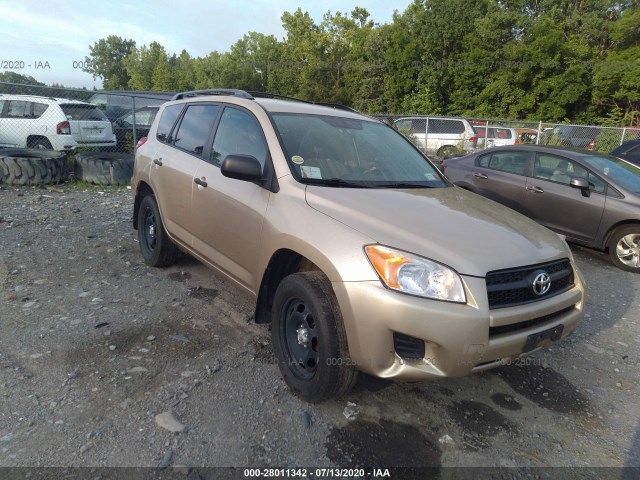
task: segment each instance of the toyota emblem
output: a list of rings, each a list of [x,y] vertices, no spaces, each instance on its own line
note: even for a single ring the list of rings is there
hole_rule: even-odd
[[[535,276],[532,285],[532,289],[534,294],[538,296],[543,295],[548,292],[551,286],[551,278],[546,272],[542,272]]]

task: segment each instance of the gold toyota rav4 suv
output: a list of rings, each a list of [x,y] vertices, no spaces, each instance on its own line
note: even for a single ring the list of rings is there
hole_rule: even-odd
[[[256,297],[255,321],[271,323],[274,348],[282,375],[291,389],[303,399],[316,402],[348,392],[360,371],[387,379],[420,380],[467,375],[533,352],[572,333],[583,316],[584,298],[583,282],[565,242],[558,235],[510,209],[451,185],[409,141],[388,125],[345,108],[278,99],[237,90],[210,90],[179,94],[161,107],[147,138],[137,149],[132,185],[135,199],[133,219],[145,263],[159,268],[172,264],[179,249],[192,255]]]

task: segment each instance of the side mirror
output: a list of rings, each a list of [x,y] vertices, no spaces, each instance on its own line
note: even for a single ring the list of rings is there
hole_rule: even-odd
[[[571,178],[570,183],[571,187],[580,189],[582,191],[582,195],[589,198],[590,194],[589,185],[587,180],[583,178]]]
[[[262,180],[263,173],[261,164],[255,157],[248,155],[228,155],[224,160],[221,166],[221,172],[223,176],[245,181],[258,181]]]

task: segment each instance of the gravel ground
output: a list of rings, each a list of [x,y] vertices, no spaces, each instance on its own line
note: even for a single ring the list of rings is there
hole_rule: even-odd
[[[529,467],[640,467],[640,311],[639,307],[640,277],[612,267],[603,253],[572,247],[589,286],[586,318],[573,336],[550,349],[513,365],[465,378],[426,383],[388,384],[365,377],[347,398],[311,406],[291,395],[279,374],[272,350],[269,327],[252,323],[253,302],[240,291],[187,255],[169,269],[153,269],[143,265],[131,219],[131,190],[83,190],[66,186],[46,189],[0,188],[0,466],[111,466],[182,467],[222,466],[263,467],[448,466]]]

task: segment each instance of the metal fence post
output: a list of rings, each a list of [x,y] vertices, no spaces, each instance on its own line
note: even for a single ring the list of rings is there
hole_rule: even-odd
[[[626,127],[624,127],[622,132],[621,141],[620,139],[620,144],[621,146],[624,141],[624,139],[626,135]]]
[[[536,145],[539,145],[540,143],[540,138],[542,130],[542,121],[539,121],[538,130],[536,141]]]
[[[135,151],[135,146],[137,145],[136,124],[136,109],[135,98],[136,97],[132,96],[132,118],[133,138],[133,147]]]

